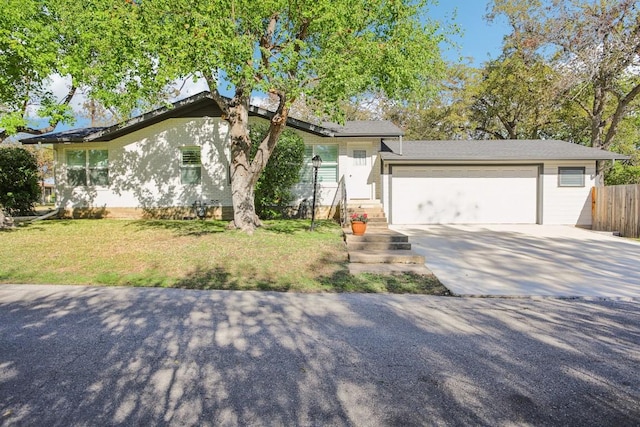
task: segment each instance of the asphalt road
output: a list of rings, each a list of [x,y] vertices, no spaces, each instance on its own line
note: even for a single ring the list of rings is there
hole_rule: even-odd
[[[290,425],[314,426],[439,425],[538,425],[623,426],[640,425],[640,306],[639,302],[541,299],[480,299],[395,295],[305,294],[147,289],[0,285],[0,425],[42,426],[173,425],[179,426]]]

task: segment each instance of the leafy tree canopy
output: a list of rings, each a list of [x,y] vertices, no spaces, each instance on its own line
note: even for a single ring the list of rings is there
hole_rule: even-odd
[[[75,57],[84,64],[73,71],[75,79],[92,88],[93,94],[109,107],[115,105],[125,109],[133,109],[141,99],[156,104],[173,81],[185,78],[204,78],[230,126],[231,146],[231,180],[235,226],[250,232],[261,223],[255,213],[254,188],[285,126],[291,104],[301,96],[314,101],[319,112],[338,119],[343,116],[340,107],[345,100],[363,93],[380,91],[390,98],[408,100],[430,96],[437,85],[443,67],[439,45],[445,39],[441,29],[426,17],[427,0],[370,1],[292,0],[152,0],[109,2],[101,0],[46,0],[50,11],[64,27],[64,39],[74,47]],[[278,103],[267,134],[252,157],[248,126],[248,107],[251,93],[270,93],[277,97]],[[229,100],[220,95],[227,92],[233,93]]]
[[[620,124],[630,113],[639,111],[640,81],[640,8],[636,0],[569,0],[565,1],[547,0],[493,0],[489,17],[506,16],[513,30],[507,39],[508,45],[545,55],[563,77],[560,87],[566,100],[576,105],[575,111],[581,113],[589,123],[589,145],[598,148],[608,149],[613,143]]]
[[[3,0],[0,4],[0,142],[19,132],[34,134],[40,134],[52,131],[59,122],[73,122],[73,115],[68,105],[75,92],[75,87],[71,87],[66,97],[57,100],[49,88],[49,78],[56,73],[66,73],[67,49],[58,36],[58,27],[54,18],[41,1],[31,0]],[[35,111],[40,118],[46,118],[48,122],[46,126],[38,127],[31,124],[29,118]]]

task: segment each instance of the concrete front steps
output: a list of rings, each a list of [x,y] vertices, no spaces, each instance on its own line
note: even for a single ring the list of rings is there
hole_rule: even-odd
[[[369,219],[366,232],[363,236],[354,236],[349,225],[344,230],[344,236],[347,247],[350,264],[349,268],[352,273],[384,273],[413,272],[419,274],[431,274],[426,267],[424,257],[412,251],[407,236],[389,229],[387,220],[380,202],[374,201],[352,202],[347,205],[348,218],[354,213],[362,213],[366,212]]]

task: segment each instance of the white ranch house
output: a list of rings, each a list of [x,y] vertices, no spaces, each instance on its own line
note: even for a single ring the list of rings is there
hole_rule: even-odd
[[[368,121],[348,122],[344,125],[315,125],[290,118],[287,126],[296,130],[305,140],[307,165],[300,183],[295,187],[298,205],[312,196],[310,160],[317,153],[323,160],[319,173],[319,215],[327,215],[336,195],[339,181],[344,178],[347,198],[362,204],[381,202],[390,224],[477,223],[511,223],[591,225],[591,188],[597,184],[596,162],[626,158],[621,155],[561,141],[403,141],[403,131],[388,121]],[[210,204],[210,216],[229,220],[232,216],[229,167],[230,161],[228,126],[220,117],[221,112],[207,91],[112,127],[76,129],[21,140],[25,144],[53,144],[57,206],[69,215],[137,218],[144,217],[182,218],[196,201]],[[270,112],[253,106],[250,111],[251,121],[269,120]]]

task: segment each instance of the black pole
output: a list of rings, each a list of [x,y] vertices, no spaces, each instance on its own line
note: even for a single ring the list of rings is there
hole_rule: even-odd
[[[317,181],[318,167],[314,166],[313,192],[312,211],[312,220],[311,224],[310,231],[314,231],[315,221],[315,211],[316,201],[317,185]]]

